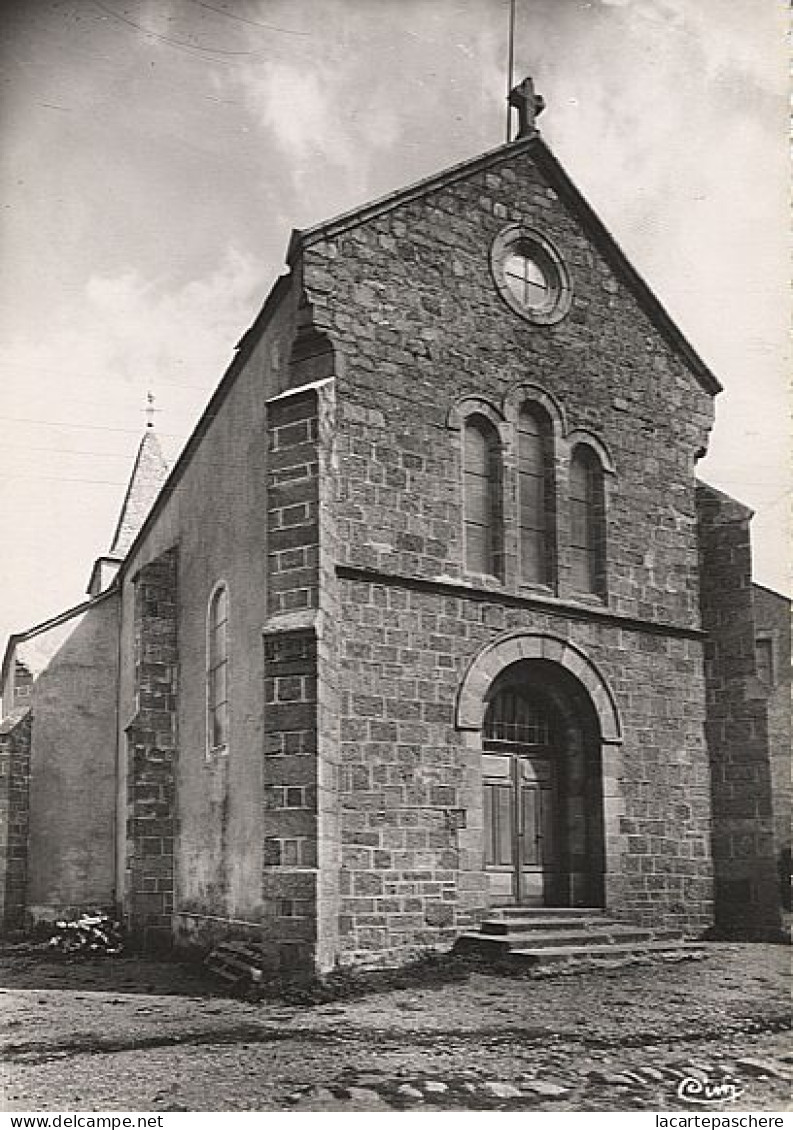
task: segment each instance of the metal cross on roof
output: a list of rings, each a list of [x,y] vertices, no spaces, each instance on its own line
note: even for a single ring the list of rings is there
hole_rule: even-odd
[[[155,398],[153,393],[149,391],[146,397],[147,403],[144,411],[146,419],[146,425],[147,429],[154,429],[154,419],[155,413],[160,410],[155,408]]]

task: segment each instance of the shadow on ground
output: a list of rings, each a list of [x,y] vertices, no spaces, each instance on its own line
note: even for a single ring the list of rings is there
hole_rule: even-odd
[[[228,991],[205,971],[201,965],[172,960],[151,959],[134,955],[67,956],[54,954],[44,945],[0,945],[0,989],[89,991],[121,994],[205,997],[228,996]]]

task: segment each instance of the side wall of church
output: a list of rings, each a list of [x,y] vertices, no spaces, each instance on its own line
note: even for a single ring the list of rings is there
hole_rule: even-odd
[[[173,852],[175,925],[178,938],[200,942],[256,929],[275,911],[263,892],[264,842],[270,831],[264,803],[264,643],[262,634],[268,615],[267,576],[267,401],[289,383],[288,365],[299,293],[281,286],[281,302],[273,302],[256,346],[241,343],[237,377],[213,409],[197,447],[176,476],[124,569],[121,656],[119,812],[127,806],[127,730],[136,713],[135,636],[136,576],[171,550],[176,555],[178,704],[175,725],[173,812],[169,814],[174,826]],[[210,749],[207,730],[207,617],[211,597],[221,583],[227,587],[229,622],[229,740],[226,749]],[[119,859],[124,858],[126,832],[123,819],[119,828]],[[117,878],[126,903],[130,902],[122,870]]]
[[[79,618],[35,682],[31,698],[32,730],[30,773],[30,811],[27,913],[34,919],[52,919],[71,912],[112,905],[114,896],[115,771],[116,685],[118,666],[118,599],[112,595],[97,601]]]
[[[623,717],[624,747],[605,773],[609,909],[627,919],[702,928],[709,922],[711,885],[704,679],[699,613],[694,464],[712,421],[712,403],[526,152],[307,247],[304,264],[306,290],[345,364],[337,385],[335,517],[340,590],[338,682],[341,730],[342,895],[340,929],[345,957],[386,959],[408,947],[450,936],[462,915],[482,905],[481,776],[454,727],[454,700],[467,665],[478,649],[506,629],[545,630],[580,643],[604,671]],[[506,422],[500,427],[504,456],[505,577],[501,581],[468,575],[463,561],[461,444],[452,409],[463,397],[484,398],[498,415],[518,385],[539,386],[561,406],[555,473],[560,547],[557,592],[543,594],[519,583],[516,565],[516,482],[514,439]],[[570,315],[553,327],[531,325],[506,307],[490,276],[490,245],[507,222],[524,222],[550,236],[568,264],[574,281]],[[570,442],[584,428],[610,451],[616,474],[608,476],[606,601],[572,601],[566,538],[569,525],[567,476]],[[470,833],[453,832],[444,812],[467,809]]]
[[[707,732],[711,769],[716,928],[722,933],[749,936],[773,935],[779,928],[779,901],[778,847],[775,838],[772,759],[770,754],[767,691],[757,677],[755,613],[751,577],[750,511],[746,507],[702,483],[698,486],[702,563],[702,621],[707,630],[706,661],[708,699]]]

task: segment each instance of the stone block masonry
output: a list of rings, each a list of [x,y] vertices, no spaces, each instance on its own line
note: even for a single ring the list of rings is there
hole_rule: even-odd
[[[780,897],[783,908],[790,910],[793,893],[791,886],[791,837],[793,833],[793,778],[791,774],[791,620],[791,600],[758,584],[753,584],[752,591],[755,626],[755,645],[758,661],[757,676],[766,697],[775,835],[775,847],[780,883]]]
[[[267,944],[271,947],[272,964],[279,969],[311,968],[315,936],[317,847],[316,788],[317,748],[316,640],[313,631],[279,632],[265,637],[265,740],[263,809],[264,847],[263,901],[268,912]]]
[[[310,392],[276,400],[268,407],[268,434],[269,440],[267,538],[268,560],[268,612],[270,616],[317,607],[319,523],[318,518],[317,406],[315,393]]]
[[[4,929],[19,929],[25,924],[28,858],[29,792],[32,717],[29,708],[21,707],[10,713],[0,726],[0,921]]]
[[[755,620],[751,579],[750,512],[744,505],[701,483],[697,491],[700,533],[703,625],[707,629],[706,667],[708,700],[707,733],[711,770],[716,927],[722,934],[752,937],[775,937],[780,929],[778,855],[779,846],[776,842],[769,737],[767,689],[758,681],[755,652]]]
[[[135,671],[136,715],[127,728],[127,839],[124,912],[129,930],[147,946],[170,943],[174,891],[173,866],[175,823],[175,777],[178,748],[177,711],[178,673],[177,626],[177,550],[170,550],[140,570],[135,579]]]
[[[22,661],[16,659],[14,663],[13,694],[13,702],[7,705],[18,707],[30,703],[32,699],[34,681],[32,673]]]
[[[707,444],[718,384],[623,257],[539,138],[528,136],[413,187],[292,237],[286,274],[240,347],[221,387],[123,568],[121,707],[127,742],[118,806],[127,870],[118,878],[127,922],[147,941],[171,936],[174,894],[174,840],[178,838],[180,912],[192,937],[238,931],[257,940],[274,970],[326,971],[339,961],[384,965],[449,942],[496,901],[524,897],[550,905],[603,905],[621,921],[700,932],[712,923],[714,850],[719,920],[730,928],[773,928],[772,889],[784,815],[772,798],[783,755],[769,767],[769,687],[759,688],[749,576],[748,515],[733,503],[696,488],[694,469]],[[26,729],[19,718],[0,734],[0,794],[7,907],[17,915],[25,836]],[[229,589],[229,743],[207,751],[205,606],[220,581]],[[566,307],[555,321],[532,303],[505,301],[505,233],[519,229],[522,259],[551,247],[548,295],[563,282]],[[495,716],[510,701],[541,719],[506,736]],[[582,446],[597,464],[583,498],[577,460]],[[478,526],[494,553],[479,558],[464,546]],[[486,471],[470,459],[486,420]],[[521,437],[534,414],[543,434],[540,448]],[[780,693],[771,725],[783,745]],[[178,591],[176,543],[185,582]]]
[[[269,614],[264,633],[264,738],[262,823],[264,834],[262,892],[267,928],[262,939],[274,968],[281,970],[311,970],[315,962],[317,901],[318,834],[317,821],[317,650],[316,621],[319,598],[318,415],[317,395],[313,390],[277,398],[268,404],[268,438],[267,585]]]
[[[337,516],[341,562],[404,575],[466,579],[462,549],[461,438],[451,425],[454,408],[463,398],[481,398],[502,415],[523,386],[540,388],[560,406],[570,436],[586,429],[609,450],[617,474],[609,478],[607,526],[609,608],[631,617],[699,627],[693,461],[706,445],[713,414],[713,402],[655,326],[528,150],[514,151],[490,169],[464,176],[359,224],[312,241],[304,252],[304,286],[325,319],[324,326],[345,362],[336,383],[339,410]],[[574,299],[569,315],[554,326],[534,326],[506,306],[494,283],[490,263],[491,244],[508,222],[524,224],[551,238],[571,271]],[[566,480],[559,463],[559,596],[569,595],[569,552],[566,541]],[[504,515],[515,512],[516,488],[509,435],[504,431]],[[509,569],[501,584],[514,591],[521,589],[517,569]],[[515,557],[514,531],[507,522],[505,541],[507,558]],[[563,463],[569,454],[560,442],[556,453]]]
[[[455,701],[468,664],[503,631],[546,632],[579,645],[603,674],[623,717],[624,743],[603,754],[602,781],[606,905],[624,921],[702,931],[711,921],[710,801],[704,728],[705,692],[700,624],[694,465],[706,444],[713,416],[712,391],[701,384],[654,316],[531,144],[503,149],[488,167],[451,173],[432,188],[304,235],[300,281],[337,354],[332,513],[339,593],[335,683],[339,738],[340,845],[339,950],[342,961],[387,962],[448,940],[489,901],[483,853],[481,745],[455,727]],[[535,394],[559,408],[555,451],[557,586],[543,593],[523,584],[517,566],[518,486],[510,412]],[[463,549],[463,452],[457,406],[478,399],[497,423],[503,458],[504,576],[468,574]],[[573,297],[569,315],[554,325],[535,325],[508,307],[494,283],[490,258],[493,242],[507,224],[523,224],[551,240],[570,271]],[[604,599],[579,600],[572,586],[567,467],[572,446],[584,432],[608,453]],[[466,810],[466,828],[455,827],[453,809]]]
[[[572,623],[560,610],[541,611],[520,601],[469,592],[447,593],[394,577],[368,582],[341,569],[341,800],[342,834],[341,949],[345,960],[387,962],[451,940],[475,912],[489,905],[483,865],[480,753],[455,726],[455,702],[465,671],[481,649],[506,633],[523,630],[570,640],[589,655],[615,692],[624,727],[624,747],[602,763],[607,905],[619,918],[642,925],[676,926],[698,934],[711,923],[710,813],[703,703],[702,643],[691,634],[675,636],[625,629],[581,617]],[[466,828],[455,828],[448,812],[465,809]]]

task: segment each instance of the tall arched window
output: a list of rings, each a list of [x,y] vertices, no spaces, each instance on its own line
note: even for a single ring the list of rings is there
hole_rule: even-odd
[[[603,468],[597,455],[588,445],[577,445],[573,452],[570,465],[570,498],[571,520],[570,553],[572,587],[579,592],[605,596],[605,506]]]
[[[524,405],[518,417],[518,438],[520,569],[521,581],[551,586],[555,578],[555,489],[553,467],[552,426],[547,414],[535,405]]]
[[[220,584],[213,593],[209,603],[207,634],[207,702],[208,746],[211,751],[227,747],[229,726],[228,691],[228,590],[224,584]]]
[[[474,414],[467,418],[463,432],[464,462],[464,508],[465,568],[471,572],[501,576],[502,570],[501,451],[497,431],[491,422],[482,415]]]

